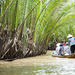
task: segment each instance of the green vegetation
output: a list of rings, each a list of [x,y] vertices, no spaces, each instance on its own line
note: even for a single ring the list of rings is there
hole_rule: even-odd
[[[63,41],[68,39],[66,38],[69,33],[74,35],[75,33],[75,25],[74,27],[75,21],[75,4],[74,0],[42,0],[0,0],[0,58],[3,59],[20,58],[25,57],[38,55],[47,53],[46,52],[47,47],[48,49],[48,45],[53,46],[57,42]]]

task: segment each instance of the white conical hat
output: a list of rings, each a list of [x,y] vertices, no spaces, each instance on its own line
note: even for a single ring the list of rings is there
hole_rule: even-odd
[[[68,34],[67,38],[71,38],[73,36],[70,34]]]

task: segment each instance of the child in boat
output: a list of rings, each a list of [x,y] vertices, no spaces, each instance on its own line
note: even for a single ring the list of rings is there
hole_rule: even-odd
[[[70,34],[67,36],[70,47],[71,53],[75,53],[75,37],[74,37]]]

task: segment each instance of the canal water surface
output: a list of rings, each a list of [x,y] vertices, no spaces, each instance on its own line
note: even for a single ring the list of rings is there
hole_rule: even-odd
[[[20,59],[12,61],[13,62],[0,61],[0,75],[75,75],[75,59],[61,58],[59,58],[51,57],[50,54],[47,54],[45,55],[34,57],[24,59]]]

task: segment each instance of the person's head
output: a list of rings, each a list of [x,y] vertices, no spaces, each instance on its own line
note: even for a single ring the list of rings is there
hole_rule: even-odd
[[[63,46],[63,44],[61,43],[57,43],[56,46],[57,47]]]
[[[69,33],[67,37],[68,39],[74,37],[70,34]]]
[[[60,46],[63,46],[63,41],[61,41],[60,44]]]

